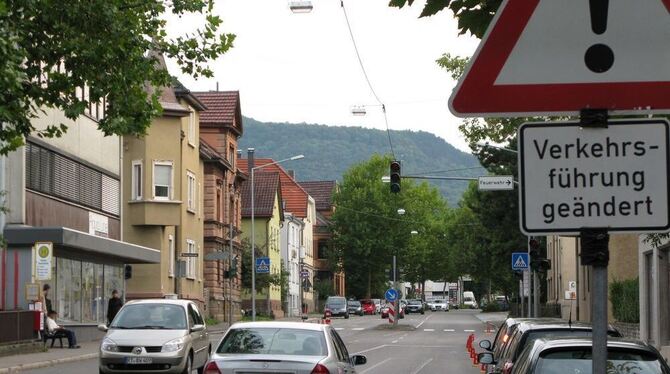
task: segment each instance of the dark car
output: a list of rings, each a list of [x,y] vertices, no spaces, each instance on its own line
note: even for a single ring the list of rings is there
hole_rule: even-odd
[[[348,320],[349,314],[347,306],[347,302],[345,297],[335,296],[330,296],[327,300],[325,305],[324,314],[324,319],[326,316],[326,312],[330,312],[332,317],[341,316]]]
[[[349,314],[355,314],[361,316],[365,315],[364,314],[362,306],[360,302],[356,300],[349,300],[347,303],[347,309]]]
[[[511,373],[516,374],[560,374],[569,373],[592,374],[592,340],[588,338],[558,338],[554,339],[540,338],[529,344],[521,353]],[[616,338],[609,338],[607,343],[608,349],[607,366],[612,369],[611,373],[660,374],[670,374],[670,369],[664,359],[654,347],[641,342]],[[492,359],[492,353],[487,353],[485,357],[480,357],[486,362]]]
[[[489,373],[497,373],[510,374],[518,357],[525,347],[534,341],[541,338],[566,337],[590,337],[592,328],[591,324],[579,322],[557,321],[552,321],[527,319],[521,321],[512,327],[512,331],[508,340],[499,357],[491,364],[489,364],[487,369]],[[610,327],[607,334],[612,337],[621,337],[620,333],[615,329]],[[486,343],[480,342],[481,347],[486,348]],[[489,341],[487,345],[492,345]],[[485,355],[491,352],[483,353]]]
[[[425,312],[424,304],[423,304],[422,300],[409,300],[405,309],[405,312],[408,314],[413,313],[417,313],[424,314]]]

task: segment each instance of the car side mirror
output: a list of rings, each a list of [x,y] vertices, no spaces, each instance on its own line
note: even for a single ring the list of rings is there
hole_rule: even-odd
[[[104,324],[99,324],[97,327],[98,330],[102,332],[106,332],[108,331],[108,327]]]
[[[488,352],[483,352],[485,353],[479,353],[478,356],[479,363],[484,364],[493,364],[494,362],[494,357],[492,353]]]
[[[205,325],[199,324],[195,324],[197,325],[193,325],[190,330],[192,332],[197,332],[204,331],[205,329]]]
[[[366,356],[360,355],[353,355],[355,356],[351,356],[351,362],[356,366],[360,365],[364,365],[367,363],[367,359]]]
[[[479,342],[479,346],[484,349],[490,351],[492,346],[492,343],[488,340],[482,340]]]

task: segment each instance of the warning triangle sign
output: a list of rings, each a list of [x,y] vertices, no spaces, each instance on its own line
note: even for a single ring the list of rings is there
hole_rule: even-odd
[[[526,262],[524,261],[523,257],[519,256],[516,260],[514,264],[514,268],[527,268],[528,266]]]
[[[670,0],[504,0],[464,74],[450,99],[450,110],[457,116],[507,117],[578,114],[581,109],[606,109],[615,113],[670,113],[670,4]]]

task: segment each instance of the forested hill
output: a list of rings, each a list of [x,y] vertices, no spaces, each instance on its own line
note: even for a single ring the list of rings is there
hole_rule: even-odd
[[[249,118],[244,118],[244,131],[239,147],[243,150],[252,147],[256,149],[256,157],[270,157],[277,160],[304,153],[305,159],[285,164],[284,168],[295,170],[298,181],[317,180],[341,180],[343,174],[351,165],[367,159],[374,153],[384,154],[389,153],[388,137],[385,131],[356,127],[330,126],[309,124],[265,123]],[[446,172],[439,171],[476,167],[480,165],[475,157],[459,150],[435,135],[421,131],[417,132],[407,130],[391,132],[396,155],[403,161],[403,175],[430,173],[434,175],[455,176],[476,176],[482,173],[484,169],[476,169]],[[439,181],[434,183],[448,200],[450,205],[456,205],[468,182],[456,181]]]

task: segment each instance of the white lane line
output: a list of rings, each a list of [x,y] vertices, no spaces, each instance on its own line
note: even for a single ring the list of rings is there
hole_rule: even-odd
[[[386,344],[377,346],[367,349],[358,352],[355,354],[360,354],[365,353],[379,349],[389,346]]]
[[[340,331],[345,329],[341,327],[336,327],[335,330]]]
[[[416,328],[420,328],[428,319],[431,319],[429,318],[433,316],[431,315],[427,317],[424,320],[416,326]]]
[[[468,329],[464,330],[464,332],[475,332],[475,330],[471,329]]]
[[[394,344],[398,342],[398,341],[399,340],[395,340],[391,342]]]
[[[424,332],[433,332],[436,330],[434,329],[423,329]]]
[[[429,360],[425,362],[421,365],[415,370],[411,373],[413,374],[417,374],[426,366],[431,362],[433,361],[433,358],[430,358]]]
[[[455,330],[453,329],[444,329],[444,332],[455,332]]]
[[[360,374],[364,374],[364,373],[368,372],[373,369],[380,366],[393,359],[394,358],[388,358],[372,366],[367,368],[364,370],[360,372]]]
[[[357,328],[352,328],[353,331],[361,331],[365,329],[366,328],[359,327]]]

